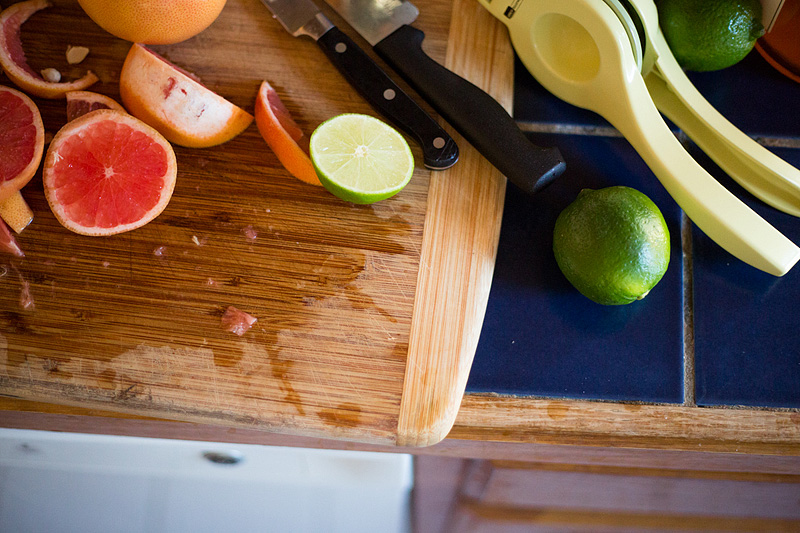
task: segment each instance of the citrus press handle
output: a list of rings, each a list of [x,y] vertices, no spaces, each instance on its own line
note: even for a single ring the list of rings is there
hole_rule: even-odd
[[[788,272],[800,258],[800,251],[798,247],[719,183],[693,159],[666,125],[651,99],[643,79],[637,75],[624,85],[631,106],[617,106],[605,116],[629,141],[651,169],[662,184],[697,227],[728,252],[751,266],[776,276],[781,276]]]
[[[732,124],[709,103],[690,81],[675,59],[661,33],[657,32],[651,39],[658,56],[654,69],[646,78],[647,87],[657,107],[692,139],[714,162],[743,187],[766,203],[791,215],[800,216],[800,171],[759,144]]]
[[[426,55],[421,46],[424,39],[424,32],[405,24],[373,47],[389,65],[403,76],[431,105],[446,120],[511,182],[527,193],[536,193],[562,174],[565,168],[565,162],[559,150],[555,147],[545,148],[537,146],[530,142],[507,111],[491,96],[467,80],[447,69]]]

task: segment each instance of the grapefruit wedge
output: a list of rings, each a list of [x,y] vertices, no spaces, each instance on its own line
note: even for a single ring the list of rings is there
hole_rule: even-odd
[[[6,252],[19,257],[24,257],[24,253],[18,245],[15,239],[9,230],[8,226],[0,219],[0,251]]]
[[[308,139],[296,123],[272,86],[268,82],[263,81],[258,92],[255,108],[255,118],[258,129],[264,139],[276,155],[283,166],[294,176],[302,181],[312,185],[322,186],[308,154]]]
[[[0,202],[0,218],[12,229],[17,233],[20,233],[33,221],[34,215],[32,210],[25,200],[20,191],[17,191],[8,198]]]
[[[0,203],[9,198],[20,190],[33,177],[41,162],[44,145],[44,128],[40,113],[34,102],[23,93],[5,86],[0,86]]]
[[[71,91],[66,93],[67,111],[67,120],[71,121],[91,111],[99,109],[110,109],[122,112],[126,112],[124,108],[120,104],[110,97],[100,94],[88,91]]]
[[[253,122],[253,116],[208,89],[191,76],[148,49],[138,44],[133,44],[126,58],[120,76],[120,95],[124,106],[133,115],[156,129],[171,142],[185,147],[200,148],[213,146],[229,141],[247,128]]]
[[[61,98],[69,91],[85,89],[98,81],[98,77],[89,70],[81,79],[69,82],[50,82],[45,80],[28,65],[20,38],[21,26],[34,13],[51,5],[47,0],[29,0],[14,4],[0,13],[0,64],[9,78],[19,87],[28,93],[39,97],[52,99]]]
[[[177,170],[175,154],[169,142],[154,129],[134,117],[118,111],[101,109],[86,114],[65,125],[51,141],[45,160],[43,174],[44,193],[53,213],[61,224],[75,233],[97,236],[117,234],[143,226],[160,214],[169,202],[175,185]]]

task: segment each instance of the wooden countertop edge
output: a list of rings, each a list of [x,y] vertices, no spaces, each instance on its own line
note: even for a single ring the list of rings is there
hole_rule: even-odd
[[[462,456],[523,458],[544,446],[662,451],[666,452],[712,452],[720,454],[800,457],[800,412],[791,410],[771,410],[728,408],[707,408],[676,405],[654,405],[568,400],[556,400],[477,394],[466,394],[463,399],[455,424],[446,439],[427,447],[390,446],[311,437],[301,437],[251,429],[174,421],[106,411],[57,405],[0,397],[0,427],[197,440],[253,444]]]

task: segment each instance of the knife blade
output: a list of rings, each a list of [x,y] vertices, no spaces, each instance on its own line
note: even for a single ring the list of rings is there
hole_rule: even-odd
[[[385,73],[360,47],[330,21],[311,0],[262,0],[262,2],[289,33],[296,37],[305,36],[314,39],[330,60],[361,95],[381,114],[416,140],[421,147],[425,166],[433,170],[443,170],[455,164],[459,155],[457,144],[447,132]]]
[[[428,56],[421,48],[425,33],[409,25],[417,19],[419,11],[412,3],[404,0],[326,0],[329,5],[370,44],[376,52],[414,88],[446,120],[513,184],[530,194],[537,192],[563,173],[566,165],[558,148],[542,148],[531,143],[513,119],[499,103],[487,93],[470,82],[447,69]]]

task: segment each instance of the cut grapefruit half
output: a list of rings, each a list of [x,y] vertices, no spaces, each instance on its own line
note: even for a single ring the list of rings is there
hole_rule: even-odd
[[[154,129],[128,114],[112,110],[95,110],[68,123],[55,135],[49,146],[45,160],[43,174],[44,193],[52,211],[60,223],[68,229],[80,234],[97,236],[117,234],[143,226],[161,213],[169,202],[175,185],[177,170],[175,154],[169,142]]]
[[[34,175],[41,161],[44,147],[44,128],[40,113],[34,102],[24,94],[12,88],[0,86],[0,203],[20,190]]]
[[[71,121],[89,112],[99,109],[110,109],[122,112],[126,112],[123,106],[110,97],[100,94],[88,91],[71,91],[66,93],[67,113],[67,120]]]
[[[85,89],[98,81],[98,77],[89,70],[81,79],[69,82],[50,82],[45,80],[28,65],[22,45],[20,34],[22,24],[34,13],[51,5],[47,0],[29,0],[14,4],[0,13],[0,64],[9,78],[19,87],[28,93],[39,97],[53,99],[63,97],[68,91]]]
[[[318,186],[322,185],[318,177],[308,154],[308,139],[296,123],[274,89],[267,81],[263,81],[258,92],[255,108],[255,118],[258,129],[264,139],[276,155],[283,166],[294,176],[304,182]]]
[[[204,86],[191,76],[152,51],[138,44],[133,44],[126,58],[120,76],[120,95],[124,106],[133,115],[156,129],[171,142],[185,147],[200,148],[213,146],[229,141],[247,128],[253,122],[253,116],[223,98]]]

